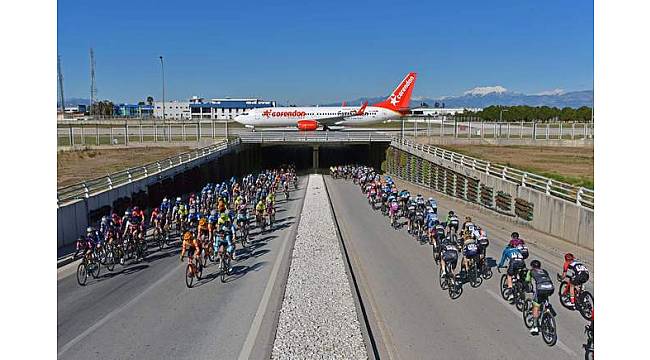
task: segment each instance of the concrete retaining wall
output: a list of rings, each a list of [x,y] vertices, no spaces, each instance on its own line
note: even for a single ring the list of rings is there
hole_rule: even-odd
[[[407,151],[397,148],[393,148],[414,156],[419,157],[439,166],[450,170],[456,173],[479,181],[479,184],[493,188],[494,192],[501,191],[510,195],[512,199],[520,198],[533,204],[533,217],[531,221],[515,218],[512,212],[513,220],[525,223],[536,229],[547,233],[579,246],[594,250],[594,211],[565,200],[554,197],[540,191],[522,186],[502,178],[436,157],[428,153],[418,150],[411,149]],[[479,202],[477,204],[485,206]],[[414,180],[406,178],[410,181]]]
[[[195,174],[196,169],[200,166],[208,164],[212,165],[213,169],[207,169],[208,178],[214,179],[215,172],[230,176],[240,174],[243,167],[251,168],[250,155],[232,165],[233,161],[219,161],[219,159],[229,158],[241,152],[244,146],[237,145],[209,155],[203,158],[194,160],[179,166],[166,170],[161,173],[137,180],[127,184],[93,195],[88,198],[61,206],[57,210],[57,248],[74,242],[77,237],[84,232],[90,221],[90,215],[93,211],[104,208],[111,209],[118,203],[131,199],[134,195],[140,193],[149,194],[151,189],[156,193],[161,184],[172,182],[174,187],[180,191],[173,194],[180,194],[189,185],[183,174]],[[160,199],[148,199],[152,201],[160,201]],[[144,207],[144,204],[137,204]]]

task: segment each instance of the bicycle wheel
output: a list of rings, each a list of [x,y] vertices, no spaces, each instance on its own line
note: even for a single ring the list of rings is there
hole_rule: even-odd
[[[522,313],[524,324],[526,328],[531,329],[533,327],[534,323],[534,318],[532,312],[532,301],[528,299],[524,302],[524,307]]]
[[[224,255],[220,263],[220,282],[225,283],[230,263],[228,255]]]
[[[196,276],[197,280],[201,280],[202,278],[202,272],[204,267],[200,260],[199,259],[198,264],[195,264],[196,272]]]
[[[80,263],[77,269],[77,280],[79,284],[79,285],[83,286],[86,284],[88,275],[87,273],[87,269],[86,265],[84,262]]]
[[[442,269],[440,269],[439,272],[439,278],[440,286],[442,290],[447,290],[449,285],[448,286],[447,280],[445,276],[443,276]]]
[[[591,293],[587,291],[582,291],[577,300],[577,303],[580,304],[579,308],[581,316],[586,320],[591,320],[592,316],[594,301],[593,297]]]
[[[454,300],[458,299],[462,294],[463,290],[462,286],[458,281],[454,279],[449,287],[449,294],[451,299]]]
[[[193,283],[194,277],[192,272],[192,268],[191,264],[188,264],[186,267],[185,276],[186,286],[189,288],[191,288]]]
[[[515,306],[517,310],[522,311],[524,310],[525,300],[525,296],[523,290],[519,284],[518,287],[515,291]]]
[[[481,275],[485,280],[492,278],[493,274],[493,273],[492,269],[485,265]]]
[[[482,285],[483,279],[479,273],[478,274],[478,269],[474,266],[473,266],[470,271],[470,283],[471,287],[476,288],[477,288]]]
[[[115,264],[115,260],[114,256],[113,251],[108,251],[106,254],[105,264],[108,271],[112,272],[114,269]]]
[[[562,281],[560,285],[558,293],[561,305],[568,309],[573,310],[573,308],[571,308],[570,295],[568,288],[569,284],[565,281]]]
[[[500,292],[503,299],[507,301],[508,300],[507,291],[508,293],[507,280],[507,276],[508,275],[504,274],[501,276],[500,285]]]
[[[549,346],[553,346],[556,344],[557,340],[556,323],[554,317],[549,314],[542,314],[541,325],[541,329],[543,339],[545,343]]]
[[[98,278],[100,271],[101,264],[100,263],[98,260],[93,260],[90,265],[89,268],[91,274],[93,278]]]

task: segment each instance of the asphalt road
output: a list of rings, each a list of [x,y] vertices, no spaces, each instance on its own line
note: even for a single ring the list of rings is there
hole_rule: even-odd
[[[430,245],[419,245],[404,229],[397,231],[390,227],[388,218],[371,209],[358,187],[350,181],[332,179],[326,175],[326,181],[344,241],[348,250],[353,268],[361,289],[361,295],[369,315],[372,331],[377,341],[381,358],[392,359],[576,359],[584,356],[582,345],[586,341],[583,332],[586,321],[577,313],[565,309],[558,303],[558,283],[550,300],[557,312],[558,342],[554,347],[548,347],[539,336],[530,336],[523,323],[521,313],[501,298],[499,291],[500,274],[494,269],[494,276],[475,289],[465,283],[463,295],[458,300],[450,300],[447,291],[441,290],[438,280],[438,270],[432,258]],[[459,202],[437,196],[439,212],[446,214],[451,207],[462,217],[471,212],[474,222],[487,229],[491,243],[486,254],[497,261],[512,229],[509,223],[472,210]],[[554,246],[534,246],[529,241],[530,259],[539,258],[552,277],[560,270],[561,260]],[[525,238],[533,238],[535,234],[528,231]]]
[[[220,283],[215,263],[203,271],[204,279],[190,289],[185,286],[184,273],[186,262],[180,264],[178,243],[172,249],[151,253],[143,263],[116,267],[112,274],[103,269],[99,279],[90,278],[84,287],[77,285],[75,273],[77,262],[65,266],[57,270],[57,356],[62,359],[207,359],[268,358],[275,334],[275,326],[284,290],[289,260],[305,192],[306,178],[301,178],[299,189],[292,192],[288,202],[283,195],[278,197],[277,223],[274,230],[260,234],[258,228],[252,231],[252,251],[240,252],[238,261],[233,263],[234,274],[224,283]]]

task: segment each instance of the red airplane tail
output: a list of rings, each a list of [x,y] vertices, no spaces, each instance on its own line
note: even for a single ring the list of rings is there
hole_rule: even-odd
[[[381,107],[402,113],[409,110],[409,104],[412,93],[415,83],[417,74],[414,72],[410,72],[402,81],[398,86],[387,99],[374,105],[374,106]]]

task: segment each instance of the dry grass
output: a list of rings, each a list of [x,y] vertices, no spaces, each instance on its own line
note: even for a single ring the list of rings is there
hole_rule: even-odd
[[[82,151],[59,151],[57,154],[57,187],[69,185],[85,180],[99,177],[107,174],[169,157],[178,154],[189,151],[190,147],[142,147],[144,148],[81,150]]]
[[[594,147],[559,147],[537,146],[507,146],[485,145],[445,145],[440,147],[474,157],[549,177],[564,182],[593,189],[594,179]]]

